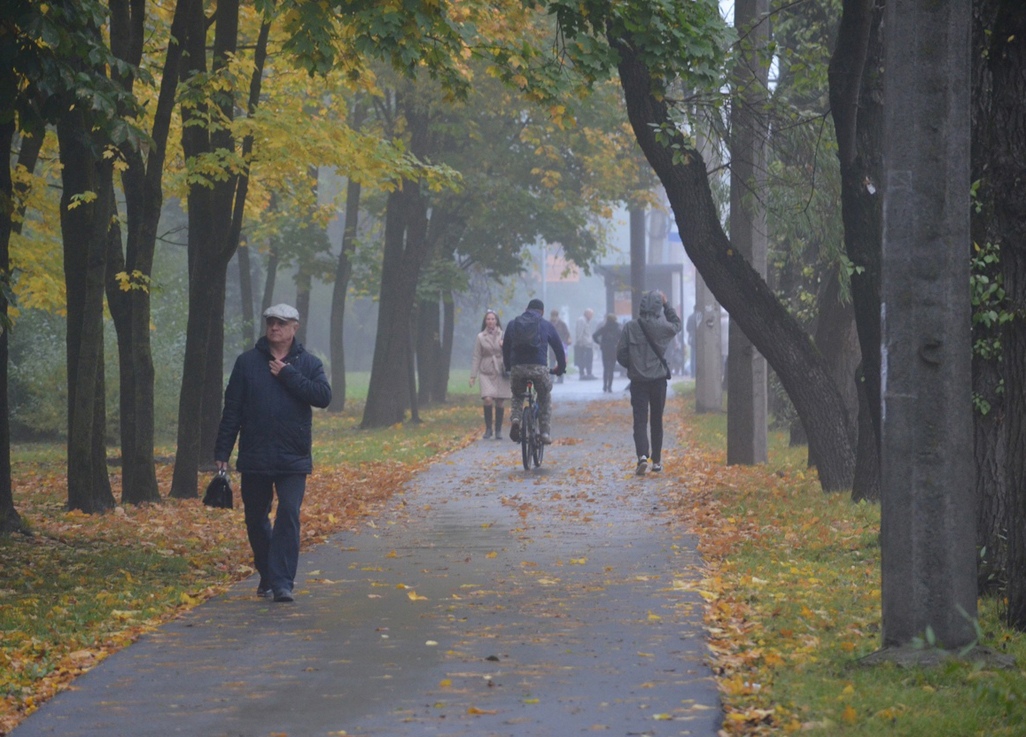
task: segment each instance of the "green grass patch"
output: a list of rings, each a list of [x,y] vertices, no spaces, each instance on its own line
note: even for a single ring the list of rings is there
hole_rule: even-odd
[[[683,403],[695,463],[703,463],[710,479],[703,489],[682,493],[681,502],[702,532],[702,547],[712,567],[706,587],[716,593],[706,617],[711,629],[720,685],[727,711],[724,727],[728,733],[749,735],[807,733],[847,737],[889,735],[915,737],[1020,737],[1026,723],[1026,636],[1003,626],[999,602],[982,600],[978,617],[983,645],[1014,658],[1018,666],[1008,671],[986,662],[955,661],[936,667],[861,664],[860,658],[881,648],[879,505],[852,502],[846,494],[823,494],[814,473],[806,469],[806,448],[788,448],[786,433],[771,433],[768,465],[753,467],[725,467],[725,415],[694,415],[690,396]]]

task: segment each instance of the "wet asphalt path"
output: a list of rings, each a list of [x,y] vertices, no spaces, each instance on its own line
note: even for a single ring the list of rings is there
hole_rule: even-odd
[[[666,474],[635,478],[628,402],[618,379],[614,395],[601,394],[601,383],[568,380],[555,388],[553,437],[542,468],[525,473],[513,442],[480,441],[435,463],[404,489],[386,514],[301,556],[296,604],[275,604],[254,598],[255,580],[243,582],[104,661],[14,729],[13,736],[106,737],[160,735],[321,737],[329,735],[562,737],[580,734],[714,737],[720,724],[719,698],[705,661],[700,599],[692,589],[701,565],[691,536],[670,518],[660,492],[677,481],[671,473],[677,438],[667,435]]]

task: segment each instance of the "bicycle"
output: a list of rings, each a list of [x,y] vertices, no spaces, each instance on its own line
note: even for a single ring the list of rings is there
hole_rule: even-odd
[[[525,405],[521,413],[520,436],[523,466],[525,470],[531,470],[532,466],[536,468],[541,466],[544,453],[544,445],[541,439],[541,432],[539,422],[539,408],[537,402],[537,396],[533,382],[529,380],[526,384],[524,399]]]

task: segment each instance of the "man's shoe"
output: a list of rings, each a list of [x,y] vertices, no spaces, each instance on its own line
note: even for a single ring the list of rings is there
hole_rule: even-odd
[[[294,596],[292,591],[288,589],[283,589],[274,592],[273,601],[276,602],[294,602]]]
[[[540,435],[540,439],[543,444],[547,445],[552,443],[550,435],[546,432],[541,432]]]
[[[646,473],[647,469],[648,460],[646,456],[642,455],[643,456],[639,456],[635,472],[635,476],[642,476]]]
[[[492,438],[493,435],[492,428],[487,428],[483,436],[483,439],[488,439]]]
[[[511,423],[509,435],[510,439],[515,442],[520,442],[520,424],[518,420],[513,420]]]
[[[662,464],[659,462],[653,462],[651,469],[652,472],[661,472],[663,469]]]
[[[262,598],[271,598],[273,594],[271,588],[262,582],[258,586],[256,593],[257,597]]]
[[[494,436],[494,440],[500,441],[504,438],[502,438],[501,432],[496,432]]]

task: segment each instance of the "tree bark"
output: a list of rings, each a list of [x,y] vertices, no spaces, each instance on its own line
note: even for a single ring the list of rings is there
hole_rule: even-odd
[[[854,268],[850,278],[853,305],[862,359],[862,389],[865,394],[867,415],[860,411],[856,480],[852,497],[872,499],[878,496],[879,443],[880,433],[880,305],[882,202],[880,193],[883,169],[882,153],[883,79],[882,5],[868,0],[844,0],[842,17],[829,70],[830,103],[837,137],[841,179],[841,204],[846,255]],[[867,416],[871,425],[865,426],[861,423]]]
[[[162,179],[189,0],[179,0],[175,8],[171,29],[172,43],[168,44],[151,134],[152,145],[146,157],[137,148],[122,146],[121,152],[129,166],[121,175],[126,204],[127,238],[123,254],[120,233],[109,239],[107,297],[118,340],[120,376],[120,431],[122,458],[122,503],[156,502],[160,500],[154,465],[154,369],[150,339],[151,305],[149,279],[151,275],[160,215],[163,203]],[[111,0],[111,48],[115,55],[133,65],[140,64],[145,30],[145,3],[141,0]],[[120,272],[128,273],[132,288],[124,291],[113,277]],[[133,79],[114,76],[128,91],[132,89]]]
[[[7,296],[10,283],[10,267],[9,244],[13,229],[14,191],[10,165],[15,128],[14,119],[0,124],[0,156],[5,164],[0,169],[0,279],[3,287],[0,291],[0,535],[25,531],[25,526],[14,504],[10,448],[11,440],[10,431],[8,377],[9,367],[9,341],[10,325]]]
[[[664,126],[675,131],[665,101],[653,95],[651,74],[634,52],[629,39],[608,38],[612,48],[619,52],[619,70],[630,122],[641,147],[666,190],[687,253],[719,303],[725,307],[778,374],[810,436],[810,449],[819,461],[819,478],[824,491],[851,490],[854,471],[854,440],[844,404],[823,359],[804,330],[777,299],[764,280],[733,247],[721,227],[703,159],[683,135],[675,132],[672,143],[687,159],[675,164],[673,150],[656,140],[655,130]]]
[[[341,412],[345,409],[346,395],[346,380],[344,338],[344,324],[346,300],[353,267],[352,258],[355,251],[361,190],[361,185],[350,177],[347,183],[347,192],[343,235],[333,288],[330,329],[332,400],[328,408],[328,412]]]
[[[632,314],[636,318],[639,314],[639,307],[641,299],[646,287],[646,274],[647,260],[645,210],[642,205],[633,204],[628,207],[629,223],[630,267]]]
[[[195,498],[198,494],[198,475],[201,459],[212,457],[213,440],[220,411],[220,401],[223,384],[223,329],[224,295],[228,264],[238,244],[238,236],[233,219],[242,208],[245,193],[236,176],[229,176],[223,181],[214,181],[210,187],[194,183],[188,192],[189,311],[180,401],[177,451],[170,495],[177,498]],[[188,160],[221,149],[232,150],[235,144],[230,129],[208,130],[203,123],[205,106],[201,104],[194,110],[183,106],[183,149]],[[228,56],[237,52],[239,0],[224,0],[217,5],[212,60],[214,70],[228,63]],[[188,15],[184,81],[206,73],[206,21],[201,3],[194,3]],[[229,92],[222,92],[216,100],[223,116],[230,120],[234,115],[234,100]]]
[[[415,333],[415,343],[417,360],[418,386],[418,399],[421,406],[440,400],[435,394],[441,367],[441,312],[437,293],[434,299],[420,299],[417,308],[417,327]]]
[[[414,308],[417,283],[428,252],[426,203],[419,182],[405,180],[400,188],[389,194],[385,220],[384,251],[381,280],[378,321],[368,396],[361,424],[362,428],[386,427],[403,421],[406,408],[416,398],[411,395],[407,377],[412,369],[411,314]],[[416,156],[421,157],[425,151],[428,134],[428,113],[404,103],[408,125],[411,135],[410,150]]]
[[[62,172],[61,221],[67,301],[68,448],[67,469],[69,508],[89,513],[106,512],[115,506],[106,465],[103,317],[106,253],[112,212],[113,172],[111,165],[100,157],[102,142],[81,110],[74,108],[63,114],[57,126]],[[87,193],[96,195],[91,202],[76,199]]]
[[[889,0],[886,13],[887,76],[884,109],[885,168],[881,300],[882,425],[881,470],[882,635],[884,647],[911,647],[918,637],[947,650],[972,645],[977,640],[976,516],[972,460],[967,450],[972,443],[971,360],[969,269],[964,248],[969,239],[970,139],[970,15],[968,3],[936,3],[931,0]]]
[[[738,45],[738,61],[731,107],[730,237],[733,244],[765,280],[767,272],[766,165],[766,141],[768,133],[764,112],[768,74],[765,49],[769,40],[768,0],[737,0],[735,4],[735,25],[741,38]],[[734,327],[729,331],[727,419],[727,465],[766,463],[768,459],[768,380],[766,360],[757,351],[744,331]]]
[[[1005,292],[1006,308],[1013,318],[1005,324],[1002,336],[1004,403],[999,430],[1003,437],[995,449],[995,460],[1003,461],[1004,513],[1003,527],[1007,534],[1007,619],[1009,626],[1026,631],[1026,320],[1022,311],[1026,300],[1026,204],[1021,195],[1026,175],[1026,6],[1014,0],[998,0],[990,6],[994,13],[989,52],[985,58],[991,86],[991,104],[986,121],[988,140],[986,160],[982,165],[985,188],[983,197],[993,218],[989,234],[1000,250],[1000,268]],[[987,494],[990,504],[1001,503]]]

